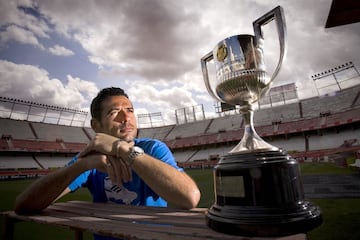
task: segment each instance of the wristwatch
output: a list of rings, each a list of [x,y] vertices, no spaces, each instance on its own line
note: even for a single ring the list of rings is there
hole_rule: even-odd
[[[126,160],[127,165],[131,166],[133,163],[136,157],[141,155],[144,154],[144,150],[141,148],[137,146],[133,146],[130,150],[127,161]]]

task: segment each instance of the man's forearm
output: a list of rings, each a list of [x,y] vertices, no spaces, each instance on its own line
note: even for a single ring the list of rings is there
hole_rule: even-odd
[[[32,213],[37,212],[42,210],[52,203],[68,186],[75,178],[85,170],[82,164],[75,164],[65,167],[47,175],[40,178],[33,183],[23,192],[16,198],[15,207],[14,211],[21,214]]]
[[[171,166],[146,154],[140,156],[134,161],[133,166],[134,171],[159,195],[169,202],[179,207],[187,209],[194,208],[198,203],[200,199],[200,192],[195,182],[186,174],[177,170]]]

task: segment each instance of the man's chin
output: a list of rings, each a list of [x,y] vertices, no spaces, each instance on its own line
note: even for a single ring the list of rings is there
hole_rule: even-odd
[[[134,141],[135,137],[132,135],[123,135],[119,137],[120,139],[126,141],[126,142],[130,142]]]

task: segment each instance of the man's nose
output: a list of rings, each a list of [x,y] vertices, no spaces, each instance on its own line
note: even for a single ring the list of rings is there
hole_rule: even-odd
[[[124,110],[120,110],[117,115],[115,120],[119,122],[127,122],[129,120],[129,116],[131,116]]]

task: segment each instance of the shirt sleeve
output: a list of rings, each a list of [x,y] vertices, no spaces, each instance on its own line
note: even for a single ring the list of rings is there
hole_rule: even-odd
[[[166,144],[161,141],[153,139],[151,140],[153,141],[143,141],[138,143],[139,146],[143,148],[146,153],[172,166],[178,170],[180,171],[184,171],[183,168],[182,168],[178,166],[172,153]]]
[[[68,187],[70,188],[71,192],[73,192],[80,188],[81,187],[83,187],[86,183],[91,172],[91,170],[88,170],[78,176]],[[69,166],[75,163],[77,160],[78,159],[77,156],[75,156],[65,165],[68,166]]]

